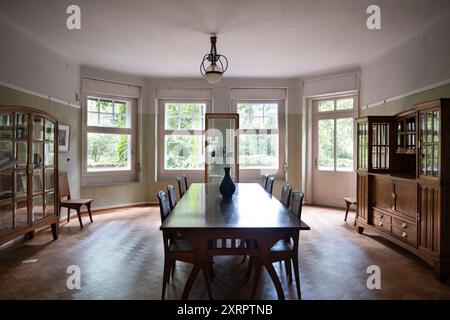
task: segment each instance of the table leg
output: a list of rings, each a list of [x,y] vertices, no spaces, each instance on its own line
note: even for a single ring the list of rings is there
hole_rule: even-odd
[[[263,260],[262,263],[267,270],[269,274],[276,289],[279,301],[280,300],[285,300],[285,298],[283,290],[277,274],[271,262],[266,259]]]

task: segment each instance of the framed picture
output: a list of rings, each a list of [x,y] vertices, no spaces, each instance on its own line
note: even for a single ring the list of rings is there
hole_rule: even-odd
[[[68,125],[59,124],[58,133],[58,140],[59,152],[68,152],[69,148],[70,134],[70,126]]]

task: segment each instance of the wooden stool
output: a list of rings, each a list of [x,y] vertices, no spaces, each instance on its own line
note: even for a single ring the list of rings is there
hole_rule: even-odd
[[[352,204],[356,206],[356,200],[355,198],[347,197],[343,199],[345,200],[346,205],[346,209],[344,221],[347,221],[347,218],[350,207]],[[356,222],[356,217],[355,219],[355,224]]]

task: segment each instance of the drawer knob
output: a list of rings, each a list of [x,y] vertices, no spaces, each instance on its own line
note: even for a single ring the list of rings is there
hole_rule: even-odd
[[[406,223],[402,223],[401,227],[404,228],[408,227],[407,226],[407,224]]]
[[[383,222],[381,220],[379,223],[379,226],[383,226]]]
[[[402,232],[402,237],[405,238],[407,237],[407,232]]]

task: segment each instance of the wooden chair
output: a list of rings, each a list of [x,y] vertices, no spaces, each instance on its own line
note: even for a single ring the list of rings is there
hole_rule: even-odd
[[[265,175],[261,175],[261,185],[265,190],[266,188],[267,180],[269,176],[268,174],[263,174]]]
[[[265,190],[272,195],[273,190],[273,186],[275,179],[275,177],[273,176],[269,176],[266,183]]]
[[[185,186],[185,190],[187,191],[189,187],[187,179],[187,177],[184,173],[182,176],[184,179]]]
[[[281,193],[280,202],[287,208],[289,208],[292,191],[292,187],[288,184],[284,185],[283,185]]]
[[[186,181],[184,177],[182,176],[178,176],[180,177],[177,177],[178,186],[179,190],[180,198],[183,196],[186,191]]]
[[[169,202],[170,210],[172,211],[176,205],[177,203],[175,191],[173,186],[172,185],[168,185],[167,189],[167,193]]]
[[[356,207],[356,199],[352,197],[345,197],[344,200],[346,204],[346,209],[344,221],[347,221],[347,218],[349,210],[351,205],[355,205]],[[355,217],[354,225],[356,225],[356,219]]]
[[[295,238],[287,240],[283,239],[279,240],[271,249],[269,256],[272,263],[281,261],[285,262],[286,271],[290,282],[292,281],[291,262],[292,261],[296,283],[298,298],[301,299],[300,282],[298,262],[298,235]],[[302,206],[304,196],[303,192],[296,191],[292,193],[289,211],[297,215],[299,220],[301,220]],[[261,271],[261,266],[256,258],[255,260],[255,279],[253,289],[252,296],[254,299]]]
[[[170,279],[170,275],[174,276],[175,265],[176,261],[181,261],[195,265],[197,252],[196,248],[186,241],[180,239],[176,239],[176,236],[165,231],[163,231],[164,259],[164,268],[162,292],[161,300],[165,300],[165,294],[166,286]],[[170,209],[168,200],[166,195],[163,191],[159,191],[157,195],[159,202],[161,221],[162,224],[170,214]],[[212,295],[210,277],[210,273],[208,268],[202,267],[203,271],[208,293],[210,299],[212,299]],[[193,280],[189,279],[186,287],[190,290]]]
[[[87,208],[88,212],[91,223],[93,222],[91,211],[91,204],[94,199],[73,199],[72,200],[68,181],[67,172],[60,171],[58,176],[59,186],[60,212],[63,207],[68,209],[67,218],[67,222],[71,221],[70,220],[70,212],[72,208],[76,210],[80,225],[81,228],[83,228],[80,210],[84,204]],[[66,200],[62,200],[63,198],[67,198]]]

